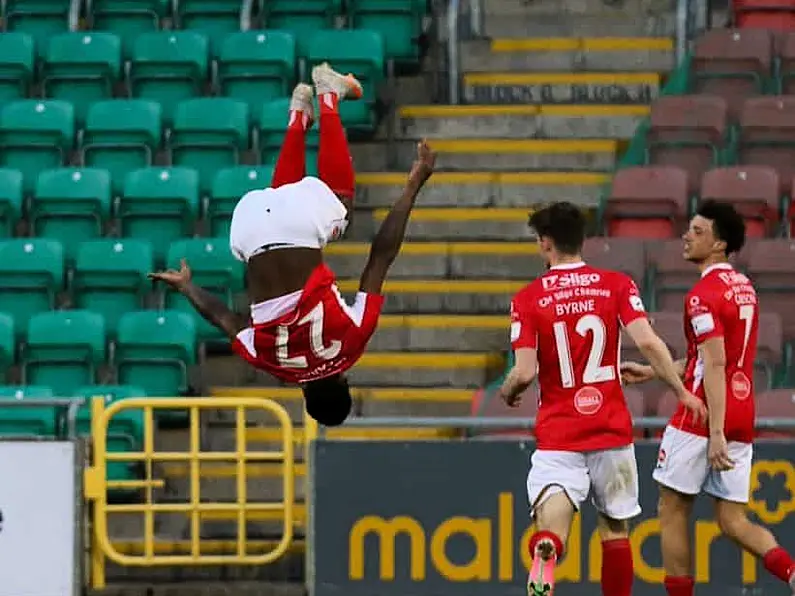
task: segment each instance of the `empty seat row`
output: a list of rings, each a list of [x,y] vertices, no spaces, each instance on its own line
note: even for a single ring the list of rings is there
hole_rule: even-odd
[[[158,293],[151,296],[154,287],[146,275],[156,269],[151,243],[140,240],[99,240],[82,243],[78,248],[76,260],[71,268],[66,265],[61,244],[55,240],[35,238],[0,242],[0,312],[6,313],[10,319],[5,324],[6,331],[21,339],[31,317],[51,310],[63,303],[61,293],[68,292],[69,303],[79,309],[89,310],[102,316],[104,333],[113,336],[120,332],[121,321],[126,312],[143,309],[150,305],[184,313],[190,320],[195,336],[201,341],[220,338],[218,331],[203,320],[181,295],[162,285],[157,287]],[[215,294],[232,308],[235,294],[243,290],[243,267],[232,257],[227,240],[184,239],[170,245],[167,263],[169,267],[178,267],[181,259],[186,258],[190,262],[195,282]]]
[[[0,167],[22,171],[24,192],[32,193],[39,172],[76,162],[82,165],[108,169],[114,193],[120,192],[129,172],[164,161],[174,166],[192,167],[198,171],[201,192],[210,192],[217,170],[246,163],[252,158],[263,164],[276,164],[287,125],[289,99],[266,103],[256,116],[258,120],[252,128],[251,115],[245,103],[225,98],[200,98],[180,101],[171,134],[164,135],[158,103],[141,100],[120,100],[101,102],[91,107],[85,129],[76,129],[71,104],[58,100],[22,100],[5,105],[0,111]],[[307,164],[310,171],[315,170],[319,136],[316,127],[307,134]],[[164,160],[156,160],[164,136],[166,153]]]
[[[30,200],[26,202],[20,171],[0,168],[0,237],[10,237],[22,227],[30,236],[54,238],[62,245],[67,259],[75,259],[80,243],[110,234],[145,240],[151,244],[156,263],[162,262],[170,243],[181,238],[194,236],[200,227],[212,238],[227,238],[232,212],[239,199],[250,190],[268,188],[274,168],[265,166],[239,166],[220,170],[215,173],[210,193],[206,196],[201,192],[198,173],[195,169],[182,167],[144,168],[128,173],[119,198],[114,198],[109,171],[95,168],[60,168],[44,171],[38,177]],[[19,226],[24,217],[27,227]]]
[[[722,98],[708,95],[670,96],[658,99],[652,106],[649,121],[639,128],[645,143],[644,160],[646,164],[679,166],[688,173],[688,189],[693,195],[699,192],[703,172],[711,167],[736,164],[770,166],[777,170],[782,194],[791,193],[791,182],[795,174],[795,96],[765,96],[746,99],[742,104],[737,126],[731,121],[726,101]]]
[[[176,31],[140,34],[137,38],[129,68],[123,69],[118,36],[108,33],[66,33],[51,38],[37,78],[31,39],[23,34],[5,33],[0,35],[0,99],[5,102],[26,97],[33,79],[41,79],[41,92],[45,98],[68,100],[74,104],[77,121],[82,122],[91,103],[116,96],[118,83],[125,78],[126,88],[121,92],[132,97],[154,99],[161,103],[163,119],[171,123],[178,101],[204,94],[208,83],[212,78],[212,91],[219,95],[234,97],[244,102],[255,112],[267,100],[288,96],[298,78],[293,38],[287,33],[276,31],[252,31],[236,33],[228,37],[222,46],[217,65],[212,71],[207,39],[200,33]],[[354,121],[363,109],[370,109],[385,74],[383,42],[378,33],[365,30],[335,31],[315,35],[312,41],[308,67],[327,61],[340,70],[354,74],[362,81],[365,101],[343,108]]]
[[[775,31],[795,31],[795,0],[734,0],[731,6],[734,25],[741,28],[757,28]]]
[[[702,176],[698,196],[691,195],[688,172],[677,166],[642,166],[619,169],[615,174],[609,194],[605,196],[600,208],[601,226],[611,236],[664,239],[677,236],[685,229],[687,221],[697,207],[699,200],[713,199],[732,203],[745,218],[748,236],[754,238],[789,235],[795,222],[795,211],[790,197],[792,177],[786,189],[778,170],[766,164],[718,168],[706,171]]]
[[[347,25],[353,29],[373,29],[384,37],[388,54],[400,63],[415,64],[420,56],[419,40],[423,30],[423,17],[428,11],[428,0],[301,0],[255,0],[250,27],[286,30],[295,36],[301,56],[307,56],[318,31],[334,28],[342,15],[347,15]],[[225,36],[240,29],[245,16],[242,1],[170,0],[92,0],[85,3],[87,23],[94,30],[113,32],[120,37],[127,52],[132,53],[137,36],[163,28],[167,17],[176,28],[199,31],[206,35],[214,45],[219,45]],[[5,24],[8,31],[28,33],[44,47],[48,39],[78,24],[69,22],[71,0],[9,0],[3,3]]]
[[[120,316],[113,343],[114,349],[109,349],[109,339],[104,318],[101,314],[85,310],[53,310],[32,315],[28,320],[19,353],[16,353],[14,319],[5,313],[0,318],[0,346],[8,363],[19,362],[23,384],[51,386],[58,394],[69,395],[79,387],[96,383],[105,367],[112,367],[112,372],[119,384],[139,385],[149,396],[174,396],[187,392],[189,385],[189,369],[196,361],[197,345],[196,330],[193,318],[182,312],[166,310],[129,311]]]
[[[36,402],[60,398],[73,397],[87,401],[78,411],[76,421],[76,430],[81,437],[91,435],[91,412],[90,399],[94,397],[104,397],[107,404],[133,397],[146,397],[146,393],[141,387],[116,385],[92,385],[75,388],[71,393],[56,392],[49,386],[24,385],[20,386],[0,385],[0,438],[39,438],[49,439],[62,435],[66,430],[64,420],[58,421],[59,410],[51,406],[36,406]],[[108,452],[139,452],[143,447],[144,428],[143,411],[135,409],[122,409],[111,418],[108,427],[107,446]],[[107,481],[124,481],[141,477],[135,465],[123,462],[108,462]],[[32,407],[9,407],[4,404],[10,401],[30,403]]]

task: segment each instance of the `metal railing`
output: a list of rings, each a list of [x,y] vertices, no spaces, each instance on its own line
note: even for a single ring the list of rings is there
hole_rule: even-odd
[[[105,567],[108,560],[123,566],[148,566],[265,565],[278,559],[288,551],[293,539],[295,474],[294,429],[287,411],[275,401],[255,398],[228,398],[223,400],[201,398],[129,398],[106,406],[103,398],[92,398],[92,427],[93,445],[92,464],[85,472],[84,492],[93,509],[93,526],[91,534],[91,583],[94,588],[105,587]],[[282,463],[282,500],[278,502],[251,502],[247,496],[248,464],[255,462]],[[201,525],[203,517],[218,514],[230,515],[237,523],[236,553],[232,554],[204,554],[201,548]],[[159,554],[155,544],[155,514],[181,514],[189,518],[189,554]],[[231,410],[234,415],[234,450],[216,451],[202,449],[200,414],[208,410]],[[188,412],[188,450],[169,452],[155,447],[155,414],[166,410]],[[227,463],[235,466],[236,502],[221,502],[202,498],[201,465],[208,462]],[[108,447],[108,437],[114,417],[129,410],[143,413],[143,441],[139,451],[112,452]],[[281,540],[269,551],[253,553],[249,550],[246,538],[247,515],[255,512],[276,512],[275,521],[281,522]],[[109,517],[135,513],[143,518],[143,548],[140,554],[123,553],[114,546],[109,533]],[[154,490],[163,486],[163,480],[156,477],[155,464],[179,463],[186,465],[189,490],[188,502],[156,502]],[[281,431],[279,448],[254,452],[247,447],[247,412],[263,411],[274,417]],[[139,465],[144,469],[142,480],[108,481],[108,464],[117,462]],[[108,490],[133,488],[143,491],[143,502],[118,504],[108,502]]]

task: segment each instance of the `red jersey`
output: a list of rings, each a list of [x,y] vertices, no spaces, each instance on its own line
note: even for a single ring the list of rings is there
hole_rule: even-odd
[[[587,451],[622,447],[632,443],[632,420],[623,393],[619,371],[620,327],[646,316],[643,303],[635,283],[625,274],[591,267],[582,263],[554,267],[524,288],[514,298],[511,309],[511,337],[513,349],[536,348],[538,352],[538,376],[540,396],[535,433],[539,448],[544,450]]]
[[[706,403],[706,398],[703,381],[703,363],[698,350],[699,346],[708,339],[719,337],[724,338],[726,387],[726,406],[725,433],[727,440],[748,443],[754,441],[755,415],[753,380],[753,369],[756,356],[758,329],[758,305],[756,291],[749,279],[726,263],[713,265],[707,268],[685,299],[684,329],[688,345],[684,384],[690,391]],[[705,437],[709,437],[708,424],[696,425],[680,404],[671,421],[671,425],[684,431]]]
[[[303,383],[338,374],[352,367],[360,358],[376,328],[383,302],[383,296],[359,292],[353,305],[346,304],[336,286],[334,274],[324,263],[313,271],[302,290],[296,306],[288,312],[272,320],[258,322],[254,320],[251,326],[241,331],[232,343],[234,351],[256,368],[263,370],[283,381],[291,383]]]

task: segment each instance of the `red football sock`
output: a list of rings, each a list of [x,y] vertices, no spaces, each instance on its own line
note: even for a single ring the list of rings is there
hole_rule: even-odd
[[[666,576],[664,580],[664,585],[668,596],[694,596],[694,578],[690,576]]]
[[[542,531],[538,531],[530,538],[528,546],[531,557],[535,556],[536,547],[541,540],[549,540],[553,543],[555,550],[557,560],[562,557],[564,550],[564,546],[560,537],[551,531],[543,530]]]
[[[773,575],[785,582],[789,582],[795,570],[795,563],[787,551],[783,548],[779,546],[772,549],[765,554],[763,558],[763,563],[766,570]]]
[[[601,583],[603,596],[631,596],[634,576],[632,553],[630,543],[627,538],[602,541],[603,555],[602,560]]]
[[[334,93],[325,93],[318,96],[320,111],[320,134],[318,160],[318,177],[329,186],[337,196],[353,200],[355,188],[355,175],[345,131],[342,125],[338,109],[339,97]]]
[[[271,187],[275,188],[300,181],[306,176],[306,132],[309,122],[308,116],[301,111],[291,110],[289,114],[289,123],[275,168]]]

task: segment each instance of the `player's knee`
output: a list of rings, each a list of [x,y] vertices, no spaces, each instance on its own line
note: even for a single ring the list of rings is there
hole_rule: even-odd
[[[722,534],[729,538],[734,539],[741,536],[745,533],[748,524],[750,523],[742,507],[734,507],[730,506],[722,507],[719,506],[716,511],[716,521]]]
[[[603,514],[599,514],[597,522],[597,527],[600,537],[604,541],[628,538],[629,534],[629,525],[628,520],[613,519]]]
[[[352,399],[349,387],[344,377],[338,375],[306,383],[303,387],[303,391],[307,413],[319,423],[325,426],[337,426],[342,424],[347,418],[352,408]]]

